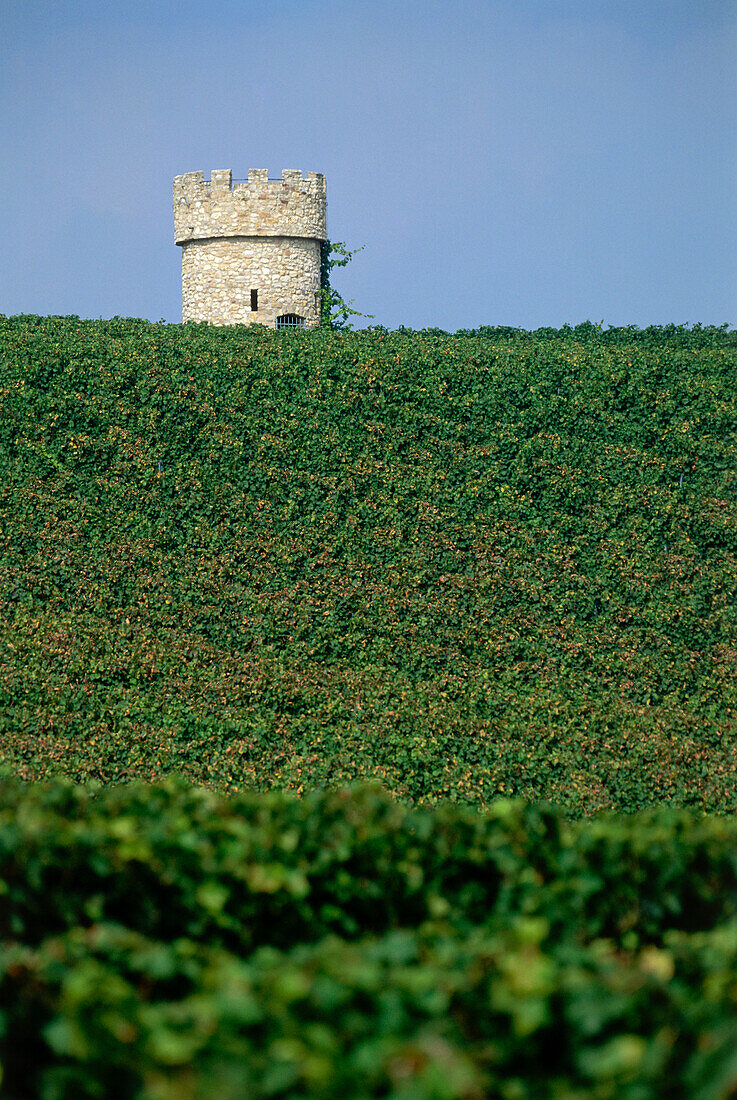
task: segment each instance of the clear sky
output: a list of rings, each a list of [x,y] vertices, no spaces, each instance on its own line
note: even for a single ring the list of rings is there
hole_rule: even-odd
[[[181,316],[180,252],[173,242],[171,177],[190,170],[230,167],[241,178],[250,167],[324,172],[327,178],[329,236],[364,249],[333,282],[374,320],[357,323],[454,330],[486,324],[534,327],[592,320],[609,324],[737,323],[737,0],[152,0],[0,0],[0,313],[72,313],[87,317],[134,316],[177,322]]]

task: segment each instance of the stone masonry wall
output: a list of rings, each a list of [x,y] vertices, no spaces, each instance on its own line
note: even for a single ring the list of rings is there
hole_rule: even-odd
[[[174,206],[175,240],[182,249],[183,320],[209,321],[216,324],[259,323],[273,325],[277,316],[289,313],[304,317],[307,325],[319,325],[320,245],[326,238],[326,182],[322,174],[283,170],[282,180],[269,180],[267,170],[249,170],[247,181],[233,181],[231,170],[212,170],[210,181],[205,181],[203,171],[189,173],[174,178]],[[258,290],[258,311],[251,311],[251,290]]]
[[[319,325],[320,241],[302,238],[268,237],[233,237],[185,242],[182,247],[183,321],[208,321],[215,324],[261,323],[273,327],[277,316],[287,313],[295,313],[304,317],[307,326]],[[251,292],[258,290],[258,312],[251,312]]]

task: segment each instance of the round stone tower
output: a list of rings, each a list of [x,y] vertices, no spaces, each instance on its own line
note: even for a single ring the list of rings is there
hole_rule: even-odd
[[[326,239],[326,187],[324,175],[284,169],[281,180],[269,180],[267,170],[249,170],[247,181],[233,181],[231,170],[212,170],[210,181],[205,181],[203,171],[189,173],[173,178],[175,242],[182,247],[182,321],[207,321],[217,324],[261,323],[272,327],[317,326],[320,320],[320,289],[321,245]]]

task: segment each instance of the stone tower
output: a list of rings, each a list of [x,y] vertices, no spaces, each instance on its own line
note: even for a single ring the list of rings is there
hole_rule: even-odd
[[[208,321],[219,325],[261,322],[271,327],[316,326],[320,320],[320,289],[321,245],[326,239],[326,185],[324,175],[284,169],[281,180],[269,180],[267,170],[249,170],[247,181],[233,181],[231,170],[213,170],[207,182],[202,171],[176,176],[173,183],[175,240],[182,248],[182,321]]]

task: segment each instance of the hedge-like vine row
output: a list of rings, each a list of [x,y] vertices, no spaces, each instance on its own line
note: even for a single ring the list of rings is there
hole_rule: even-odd
[[[727,1098],[737,1085],[737,821],[668,810],[572,823],[550,808],[500,802],[485,814],[451,805],[410,809],[373,787],[315,792],[301,799],[276,792],[228,799],[175,781],[92,792],[60,783],[44,787],[6,780],[0,802],[0,1052],[3,1098],[242,1098],[285,1097],[548,1098],[574,1096],[619,1100]]]

